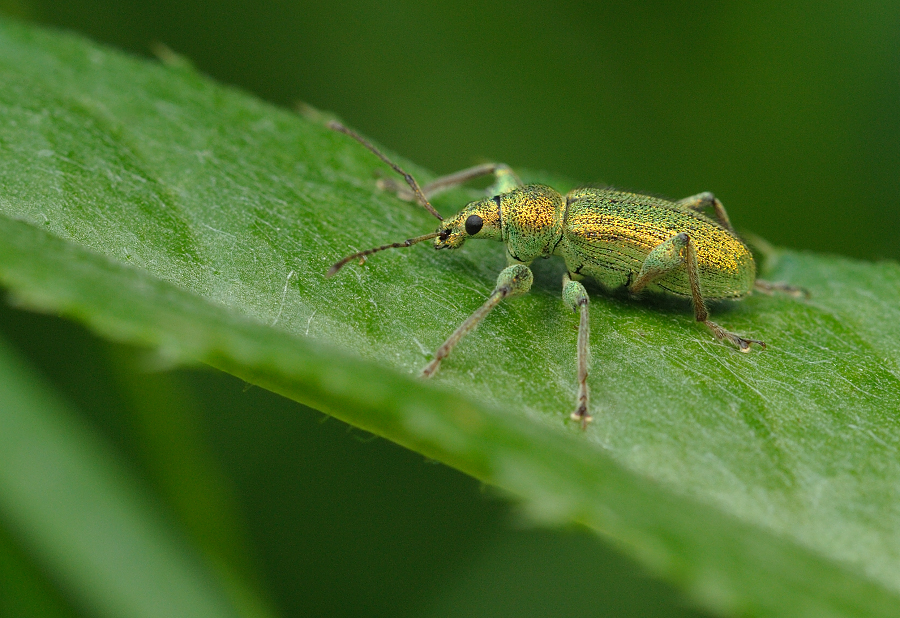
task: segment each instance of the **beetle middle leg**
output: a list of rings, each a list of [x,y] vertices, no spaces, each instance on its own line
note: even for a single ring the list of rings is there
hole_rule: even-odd
[[[455,173],[440,177],[422,187],[423,194],[429,199],[433,196],[465,183],[473,179],[488,175],[495,175],[495,182],[487,189],[487,193],[493,195],[505,193],[517,187],[522,186],[522,182],[509,166],[499,163],[487,163],[462,170]],[[383,190],[394,193],[401,199],[408,201],[415,201],[416,196],[408,187],[392,178],[378,179],[378,187]]]
[[[638,293],[651,283],[672,271],[683,266],[687,269],[692,301],[696,320],[705,324],[718,340],[726,340],[743,352],[748,352],[752,343],[756,343],[765,349],[766,344],[761,341],[742,337],[725,329],[708,319],[708,312],[701,292],[697,262],[696,251],[688,234],[682,232],[661,243],[650,252],[644,262],[637,278],[627,289],[634,294]]]
[[[531,287],[533,280],[533,275],[530,269],[523,264],[515,264],[506,268],[499,274],[495,288],[483,305],[470,315],[450,336],[436,351],[433,360],[421,371],[421,377],[428,378],[436,372],[444,358],[446,358],[463,337],[471,331],[505,298],[526,293]]]
[[[588,412],[588,393],[587,380],[589,356],[589,317],[588,312],[589,298],[584,287],[580,282],[572,280],[569,274],[563,276],[563,301],[574,311],[580,313],[577,346],[578,386],[579,385],[575,411],[571,414],[570,418],[581,423],[582,429],[586,429],[587,423],[593,419]]]

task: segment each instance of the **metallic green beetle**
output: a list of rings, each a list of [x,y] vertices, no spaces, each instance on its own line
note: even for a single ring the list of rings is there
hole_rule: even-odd
[[[656,197],[600,188],[579,188],[564,195],[545,185],[524,185],[506,165],[486,164],[443,177],[423,187],[364,139],[339,123],[331,123],[331,128],[355,138],[404,177],[411,191],[393,181],[381,181],[381,186],[408,200],[416,200],[443,223],[436,232],[356,253],[335,263],[326,275],[330,277],[349,262],[386,249],[405,247],[433,238],[435,249],[458,249],[468,238],[497,240],[505,244],[509,266],[498,275],[497,284],[487,301],[456,329],[422,371],[423,378],[431,376],[462,337],[473,329],[502,299],[529,291],[533,278],[528,266],[536,257],[563,256],[568,272],[563,278],[563,301],[580,316],[577,346],[578,388],[576,408],[570,417],[585,426],[589,422],[587,385],[589,320],[587,292],[579,280],[587,275],[607,289],[625,289],[633,295],[646,290],[691,298],[696,320],[706,325],[717,339],[726,341],[746,353],[754,343],[765,349],[764,342],[735,335],[709,320],[705,300],[739,299],[757,288],[767,292],[777,288],[796,293],[799,288],[757,281],[754,257],[734,231],[722,203],[708,191],[674,202]],[[428,197],[476,177],[491,174],[497,178],[489,191],[493,196],[470,203],[446,222],[430,205]],[[706,207],[714,210],[715,220],[701,213]]]

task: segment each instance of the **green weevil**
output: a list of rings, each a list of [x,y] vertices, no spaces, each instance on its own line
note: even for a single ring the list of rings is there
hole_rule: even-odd
[[[436,250],[460,248],[467,239],[487,239],[504,242],[509,266],[502,271],[488,300],[460,325],[440,347],[420,375],[430,378],[455,346],[503,299],[529,291],[533,278],[529,265],[536,257],[562,256],[568,269],[562,280],[563,303],[580,314],[577,341],[578,393],[572,419],[580,422],[583,429],[592,418],[588,411],[588,376],[589,297],[580,280],[588,276],[607,290],[624,289],[632,295],[647,290],[691,299],[696,321],[704,324],[717,340],[729,342],[742,352],[748,352],[753,344],[765,349],[766,343],[734,334],[709,319],[705,300],[741,299],[755,288],[768,293],[777,288],[795,294],[800,288],[757,280],[753,254],[735,232],[721,201],[708,191],[677,201],[605,188],[578,188],[564,195],[545,185],[524,185],[506,164],[485,164],[437,179],[422,189],[413,178],[362,137],[335,121],[328,126],[355,139],[404,177],[410,190],[392,181],[380,181],[380,185],[407,200],[416,200],[442,223],[436,232],[355,253],[335,263],[325,276],[332,277],[347,263],[390,248],[408,247],[433,238]],[[496,181],[487,191],[492,196],[472,202],[446,221],[427,200],[435,194],[483,175],[494,175]],[[712,208],[715,219],[707,216],[701,211]]]

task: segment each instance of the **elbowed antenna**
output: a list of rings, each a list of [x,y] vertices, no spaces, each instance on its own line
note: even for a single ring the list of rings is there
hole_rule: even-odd
[[[326,273],[326,278],[329,278],[336,274],[343,266],[352,260],[365,257],[374,253],[393,248],[402,248],[411,246],[420,242],[440,236],[442,232],[439,231],[406,240],[407,241],[393,243],[370,249],[355,253],[344,258],[332,265]]]
[[[419,204],[439,220],[443,222],[443,217],[437,212],[427,199],[416,180],[409,174],[388,158],[373,145],[361,136],[343,125],[335,121],[328,122],[328,127],[333,130],[344,133],[357,141],[372,152],[399,174],[403,176],[415,195]]]

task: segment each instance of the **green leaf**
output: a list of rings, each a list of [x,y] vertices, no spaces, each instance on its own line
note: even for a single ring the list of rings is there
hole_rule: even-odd
[[[204,361],[458,468],[519,497],[530,513],[548,522],[581,521],[691,593],[702,605],[727,613],[767,616],[895,616],[900,608],[900,529],[896,507],[900,485],[896,412],[900,407],[900,267],[788,252],[779,253],[767,277],[806,286],[811,300],[761,296],[711,309],[719,324],[769,343],[768,351],[740,355],[694,324],[688,305],[675,302],[610,298],[591,288],[592,407],[596,420],[586,433],[565,422],[575,399],[575,316],[559,300],[560,263],[535,264],[536,282],[530,295],[502,304],[451,356],[427,384],[412,378],[451,330],[484,300],[505,263],[501,246],[471,241],[461,251],[436,253],[423,246],[386,253],[325,280],[327,266],[349,252],[431,231],[436,223],[424,211],[375,190],[373,176],[385,166],[356,144],[316,123],[210,82],[180,63],[169,67],[128,58],[73,37],[0,23],[0,112],[3,124],[0,172],[0,279],[19,303],[79,319],[109,338],[155,347],[172,362]],[[436,205],[451,213],[468,195],[455,190]]]
[[[21,552],[5,529],[0,528],[0,615],[26,618],[32,616],[44,618],[69,617],[77,615],[65,606],[56,590],[53,589],[32,562]]]
[[[62,586],[97,616],[239,616],[224,588],[188,545],[164,523],[164,519],[141,495],[134,480],[124,474],[104,445],[81,426],[33,372],[0,341],[0,471],[0,518]],[[23,578],[16,592],[20,604],[33,606],[38,594],[25,595],[36,583],[25,580],[21,569],[10,568],[10,573]],[[55,608],[47,602],[44,610]]]

